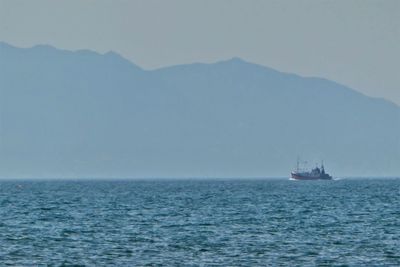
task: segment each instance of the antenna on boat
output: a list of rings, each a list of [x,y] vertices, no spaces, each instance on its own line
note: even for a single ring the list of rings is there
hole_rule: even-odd
[[[296,167],[297,173],[299,170],[299,159],[300,161],[299,156],[297,156],[297,163]]]

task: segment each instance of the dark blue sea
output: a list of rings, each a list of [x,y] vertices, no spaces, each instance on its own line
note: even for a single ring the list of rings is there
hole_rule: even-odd
[[[280,179],[258,180],[135,180],[117,181],[95,180],[73,181],[0,181],[0,265],[24,266],[53,265],[110,266],[267,266],[400,266],[400,179],[345,179],[333,181],[292,181]]]

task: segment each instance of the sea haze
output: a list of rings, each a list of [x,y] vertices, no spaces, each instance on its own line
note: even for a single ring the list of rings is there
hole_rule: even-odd
[[[400,266],[399,206],[393,203],[400,203],[400,179],[348,179],[332,181],[294,181],[273,179],[269,180],[199,180],[93,181],[0,181],[0,259],[2,264],[27,266],[36,265],[77,265],[102,266],[106,265],[133,266],[155,265],[216,266],[264,266],[268,264],[275,266],[335,265],[356,266]]]
[[[327,171],[336,176],[396,176],[400,171],[400,107],[385,100],[367,97],[345,86],[321,78],[308,78],[281,72],[236,58],[211,64],[195,64],[175,66],[151,71],[144,70],[113,52],[102,55],[88,50],[71,52],[44,45],[23,49],[0,43],[0,150],[0,177],[37,177],[41,178],[86,177],[246,177],[287,176],[299,155],[309,160],[312,165],[324,158]]]

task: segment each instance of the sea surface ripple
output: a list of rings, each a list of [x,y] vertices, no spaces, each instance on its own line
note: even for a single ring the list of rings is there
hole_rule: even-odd
[[[347,179],[336,181],[291,181],[278,179],[262,180],[217,180],[65,181],[0,181],[0,265],[25,266],[70,265],[93,266],[115,265],[122,266],[255,266],[338,266],[400,266],[400,179]]]

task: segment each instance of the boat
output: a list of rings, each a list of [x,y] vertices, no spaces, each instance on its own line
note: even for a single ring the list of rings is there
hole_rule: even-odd
[[[291,172],[291,178],[297,180],[332,180],[333,178],[332,176],[325,172],[324,165],[322,161],[320,168],[318,165],[310,171],[302,170],[300,170],[299,165],[299,160],[297,160],[297,169]]]

